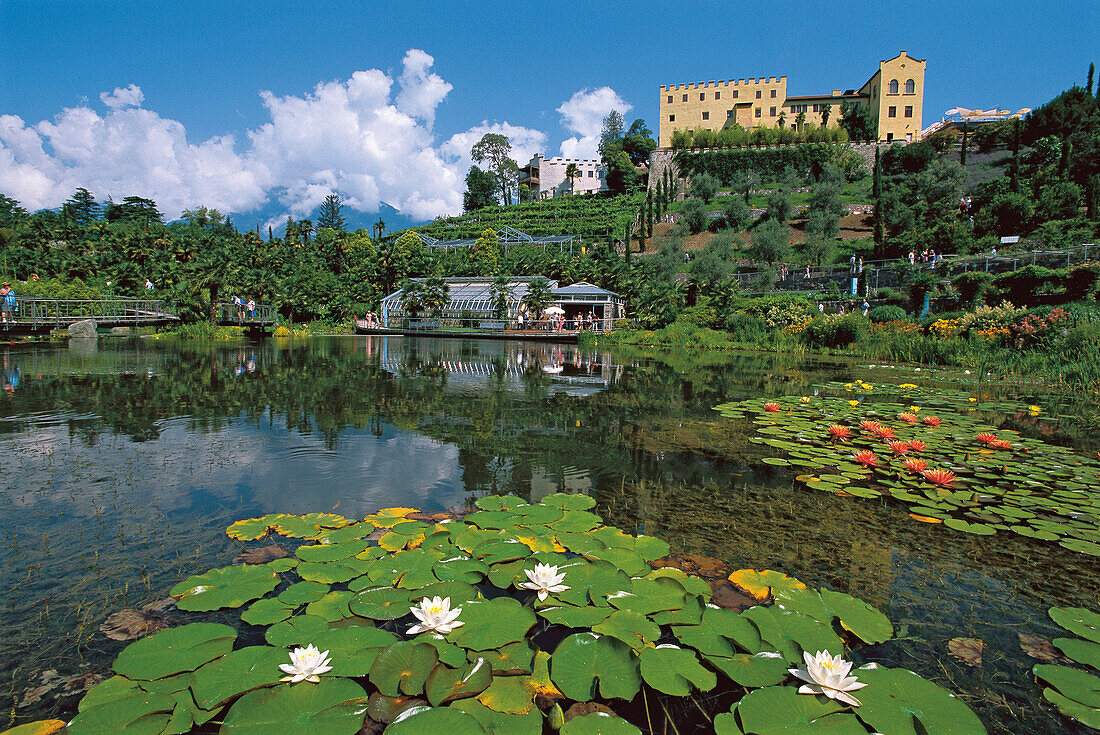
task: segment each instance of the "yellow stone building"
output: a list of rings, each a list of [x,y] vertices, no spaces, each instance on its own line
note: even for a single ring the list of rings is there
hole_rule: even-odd
[[[667,85],[660,86],[659,147],[670,147],[673,131],[703,129],[716,131],[735,124],[747,129],[758,127],[796,127],[798,115],[804,115],[803,124],[821,125],[824,110],[829,108],[827,127],[838,127],[841,114],[841,106],[846,103],[869,107],[877,122],[879,141],[917,141],[921,139],[924,84],[926,60],[912,58],[902,51],[897,57],[879,62],[878,70],[858,89],[833,90],[828,94],[797,96],[787,96],[787,76]]]

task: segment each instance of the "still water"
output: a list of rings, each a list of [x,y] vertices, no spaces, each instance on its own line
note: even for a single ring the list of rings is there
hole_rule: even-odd
[[[760,446],[747,442],[752,428],[716,415],[713,405],[757,396],[802,395],[816,384],[838,379],[904,382],[904,376],[870,370],[846,359],[760,354],[653,354],[517,342],[363,337],[235,344],[171,345],[140,339],[64,345],[0,346],[4,386],[0,399],[0,702],[0,728],[48,715],[71,715],[81,687],[105,670],[124,643],[108,640],[98,629],[109,613],[160,598],[182,577],[231,562],[243,546],[223,534],[229,522],[270,512],[333,511],[352,518],[395,504],[437,512],[489,493],[514,493],[533,501],[557,491],[592,493],[610,524],[668,539],[674,550],[717,557],[732,568],[773,569],[859,596],[884,610],[899,629],[898,640],[857,652],[857,659],[906,666],[961,694],[994,733],[1075,731],[1043,702],[1018,634],[1060,635],[1045,614],[1050,605],[1100,606],[1100,583],[1094,559],[1021,536],[974,537],[910,520],[903,505],[887,500],[833,497],[796,486],[791,473],[763,464]],[[968,666],[947,656],[946,643],[954,637],[977,637],[986,643],[981,666]],[[1067,420],[1052,439],[1085,446],[1087,421]],[[1021,393],[1023,399],[1053,405],[1053,397]]]

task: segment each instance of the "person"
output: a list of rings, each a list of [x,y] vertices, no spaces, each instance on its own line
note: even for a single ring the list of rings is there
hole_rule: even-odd
[[[824,313],[825,307],[823,302],[819,302],[818,307],[819,313],[822,314]]]
[[[0,288],[0,320],[5,326],[9,324],[14,324],[16,307],[17,302],[15,294],[11,287],[10,283],[5,281]]]
[[[916,260],[916,256],[915,251],[911,250],[908,257],[910,265],[915,265]]]
[[[996,257],[997,255],[997,249],[995,245],[991,247],[991,256]]]
[[[243,303],[238,295],[234,295],[232,301],[233,306],[237,317],[239,322],[243,321],[244,314],[243,307]]]
[[[837,312],[841,315],[845,315],[845,308],[843,303],[841,303],[839,307],[839,311]]]
[[[248,316],[249,320],[254,320],[255,316],[256,304],[254,300],[250,297],[247,303]]]
[[[869,312],[870,306],[869,302],[865,298],[862,304],[862,308],[863,316],[867,317]]]
[[[147,277],[145,281],[145,288],[147,291],[151,291],[154,289],[154,285],[152,281]]]
[[[810,280],[811,276],[811,272],[810,265],[807,264],[805,270],[805,278]]]
[[[520,312],[517,317],[517,326],[520,331],[522,331],[524,327],[524,313]]]

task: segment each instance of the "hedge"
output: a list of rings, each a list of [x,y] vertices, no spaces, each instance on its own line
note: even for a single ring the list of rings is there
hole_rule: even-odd
[[[810,143],[789,147],[758,149],[736,149],[698,152],[686,150],[676,153],[676,162],[684,176],[690,177],[705,172],[716,176],[725,184],[729,184],[738,173],[751,170],[767,180],[778,178],[789,168],[804,176],[821,170],[824,165],[838,156],[847,147],[824,143]]]

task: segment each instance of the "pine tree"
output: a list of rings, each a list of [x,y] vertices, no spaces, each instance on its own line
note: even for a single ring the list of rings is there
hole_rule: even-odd
[[[1093,94],[1093,84],[1095,69],[1094,63],[1090,63],[1088,73],[1087,81],[1086,90],[1090,95]],[[1100,91],[1100,87],[1098,87],[1098,91]]]
[[[346,220],[342,214],[342,204],[338,194],[332,193],[326,197],[320,207],[317,225],[318,230],[327,229],[332,229],[338,231],[344,231],[346,228]]]
[[[964,123],[963,130],[963,136],[960,149],[960,164],[964,166],[966,165],[966,158],[968,142],[968,127],[966,123]]]

